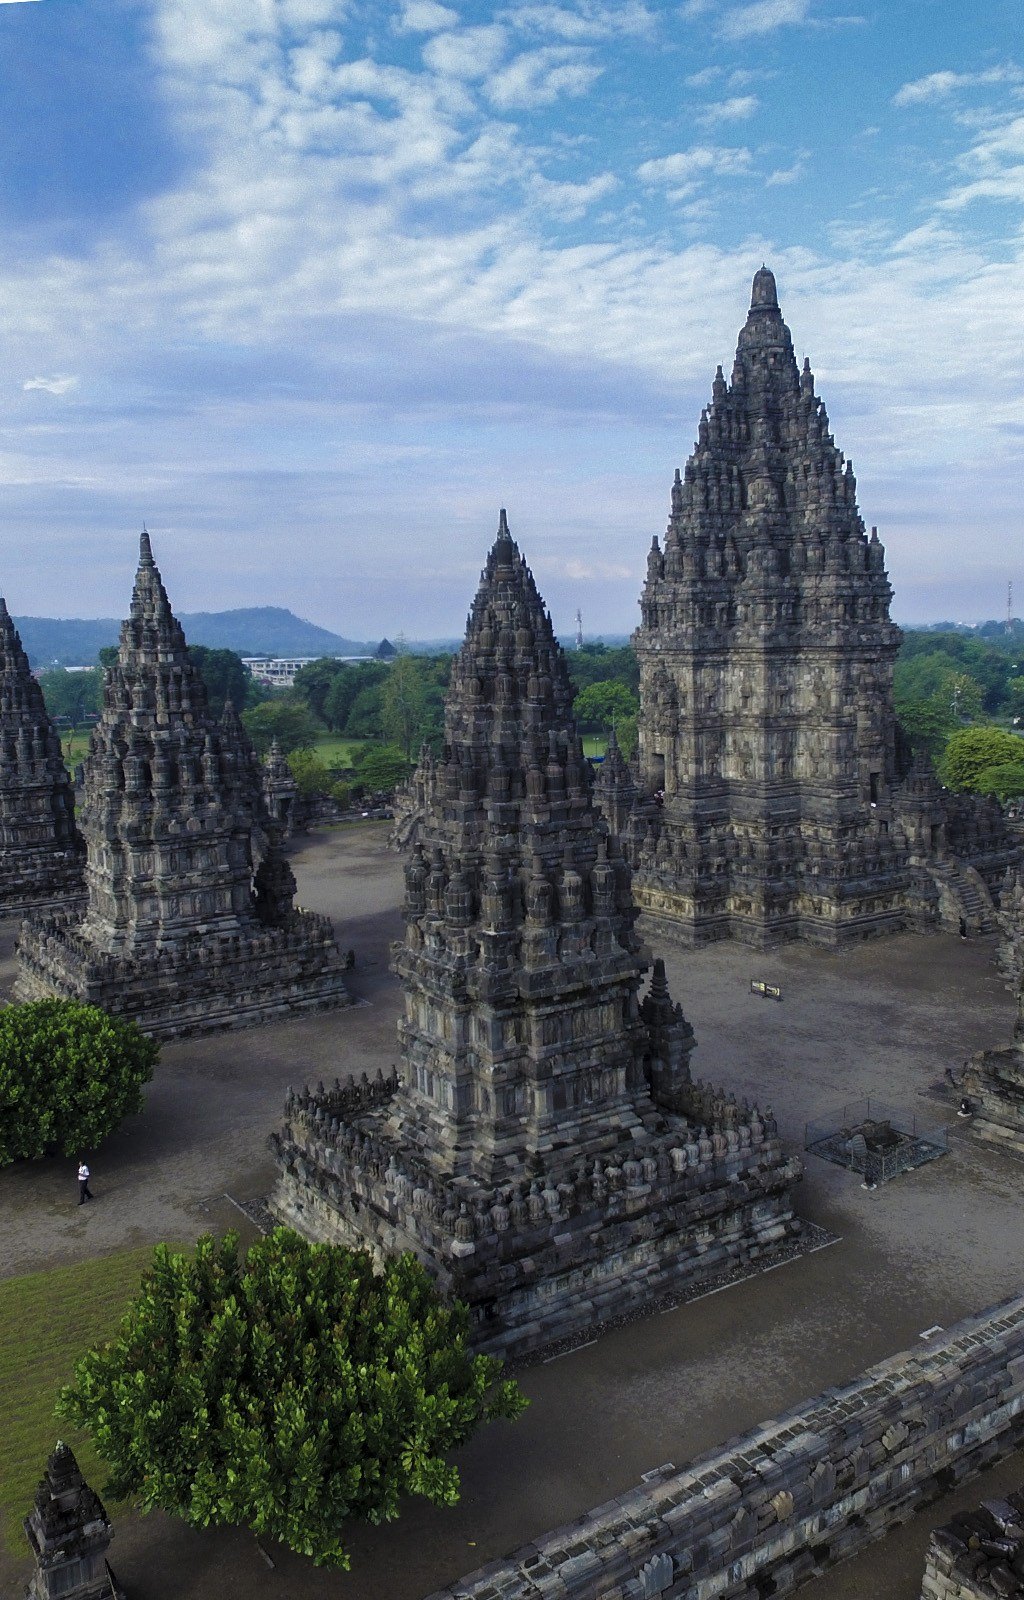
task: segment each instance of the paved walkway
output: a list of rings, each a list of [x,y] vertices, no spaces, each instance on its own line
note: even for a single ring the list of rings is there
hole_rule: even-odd
[[[249,1600],[253,1593],[292,1600],[420,1600],[433,1588],[630,1486],[650,1467],[691,1456],[909,1344],[934,1323],[944,1325],[1019,1288],[1024,1272],[1020,1203],[1024,1166],[972,1147],[954,1120],[950,1155],[871,1194],[841,1170],[809,1157],[797,1208],[841,1237],[838,1244],[727,1291],[608,1334],[593,1345],[522,1375],[534,1403],[520,1422],[483,1431],[462,1454],[463,1500],[449,1512],[414,1504],[396,1525],[352,1529],[353,1573],[328,1575],[276,1548],[269,1568],[250,1535],[235,1529],[196,1533],[165,1517],[121,1521],[112,1561],[135,1600]],[[241,1200],[265,1194],[272,1173],[263,1145],[288,1083],[391,1064],[400,996],[386,965],[388,941],[399,934],[400,869],[376,827],[319,835],[294,860],[303,903],[334,915],[341,943],[359,953],[353,988],[368,1004],[331,1016],[166,1046],[144,1113],[104,1147],[95,1160],[97,1204],[76,1215],[70,1165],[41,1163],[0,1174],[0,1275],[167,1236],[187,1237],[233,1220],[225,1191]],[[670,984],[697,1031],[694,1071],[774,1106],[786,1139],[800,1147],[804,1123],[866,1093],[945,1121],[949,1111],[928,1092],[970,1049],[1009,1037],[1014,1006],[991,967],[991,946],[909,935],[836,956],[799,947],[764,957],[735,946],[667,955]],[[830,1595],[917,1600],[921,1568],[915,1551],[899,1557],[899,1537],[828,1580]],[[749,995],[751,976],[782,985],[781,1005]],[[14,1563],[0,1559],[0,1592],[15,1581]],[[839,1587],[859,1567],[858,1587]]]

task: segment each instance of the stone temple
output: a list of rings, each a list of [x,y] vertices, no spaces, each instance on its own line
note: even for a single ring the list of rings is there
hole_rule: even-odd
[[[58,739],[46,710],[41,689],[31,671],[29,662],[4,600],[0,597],[0,917],[82,899],[84,847],[75,825],[73,793]]]
[[[415,789],[424,801],[417,842],[406,861],[405,941],[395,947],[394,966],[404,987],[400,1075],[290,1095],[284,1126],[272,1139],[280,1170],[271,1210],[311,1238],[370,1247],[381,1256],[412,1249],[448,1292],[470,1303],[478,1346],[505,1353],[532,1349],[633,1308],[685,1281],[758,1256],[796,1230],[790,1195],[800,1164],[783,1156],[772,1116],[690,1080],[692,1032],[668,994],[661,962],[642,1001],[639,993],[648,958],[635,933],[629,866],[592,802],[590,770],[571,713],[572,687],[550,620],[502,513],[446,696],[444,753],[422,762]]]
[[[130,616],[122,626],[117,660],[105,673],[102,712],[86,760],[82,829],[87,849],[85,911],[28,923],[22,931],[15,996],[22,1000],[53,996],[82,1000],[132,1018],[153,1035],[162,1036],[240,1026],[300,1011],[349,1003],[330,920],[294,909],[294,878],[280,848],[278,827],[266,808],[260,765],[230,704],[219,721],[208,710],[205,686],[189,658],[184,634],[173,614],[144,530]],[[254,836],[266,843],[261,861],[254,860]]]
[[[892,594],[876,529],[869,536],[859,513],[852,465],[836,446],[808,362],[799,370],[771,271],[764,267],[754,277],[752,302],[728,383],[719,367],[694,452],[674,483],[664,548],[654,539],[634,642],[640,666],[639,783],[648,800],[636,807],[628,835],[638,901],[651,932],[689,944],[730,936],[763,945],[794,936],[827,945],[903,928],[992,924],[992,893],[1018,853],[994,802],[944,794],[928,769],[913,765],[895,717],[891,680],[901,635],[888,614]]]

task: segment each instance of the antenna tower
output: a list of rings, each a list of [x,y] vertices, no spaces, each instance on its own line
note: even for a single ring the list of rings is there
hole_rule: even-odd
[[[1007,606],[1006,629],[1007,633],[1012,633],[1013,629],[1013,585],[1012,580],[1008,581],[1007,596]]]
[[[578,609],[576,615],[576,632],[575,647],[578,652],[583,649],[583,622],[581,610]]]

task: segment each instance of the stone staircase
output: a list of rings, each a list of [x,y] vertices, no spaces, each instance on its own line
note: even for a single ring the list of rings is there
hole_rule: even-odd
[[[941,925],[948,931],[957,931],[962,917],[970,934],[979,935],[997,931],[996,910],[988,889],[977,870],[955,856],[928,861],[927,870],[939,892],[939,906]]]

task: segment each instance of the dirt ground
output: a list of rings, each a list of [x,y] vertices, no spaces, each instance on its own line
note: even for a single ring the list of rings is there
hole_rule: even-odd
[[[264,1554],[242,1530],[193,1531],[160,1516],[119,1520],[111,1561],[134,1600],[248,1600],[252,1593],[295,1600],[412,1600],[633,1485],[641,1473],[668,1460],[676,1464],[917,1340],[920,1334],[1016,1292],[1024,1275],[1024,1231],[1019,1222],[1024,1165],[974,1145],[935,1086],[973,1049],[1009,1038],[1014,1006],[992,966],[992,944],[940,936],[894,938],[839,955],[794,946],[766,956],[732,945],[691,953],[664,949],[672,991],[697,1031],[694,1073],[774,1108],[787,1143],[801,1149],[805,1127],[866,1096],[918,1113],[924,1124],[950,1125],[948,1155],[871,1193],[840,1169],[808,1155],[797,1210],[837,1235],[838,1243],[729,1290],[606,1334],[591,1345],[520,1376],[534,1403],[518,1423],[486,1429],[460,1454],[464,1498],[449,1512],[412,1503],[396,1525],[351,1530],[352,1573],[326,1574],[277,1547]],[[164,1238],[185,1238],[241,1220],[233,1202],[265,1196],[273,1177],[265,1142],[289,1085],[392,1064],[400,993],[388,970],[388,943],[400,934],[400,862],[384,848],[384,827],[365,825],[322,833],[303,843],[293,859],[303,904],[333,916],[341,945],[358,952],[351,987],[358,1003],[347,1011],[166,1046],[145,1108],[92,1161],[97,1204],[78,1210],[72,1162],[36,1162],[0,1173],[0,1277]],[[952,1497],[854,1562],[801,1592],[810,1597],[917,1600],[925,1539]],[[25,1567],[0,1554],[0,1593],[17,1593]],[[0,927],[0,986],[13,974],[13,931]],[[778,1005],[749,994],[752,976],[782,986]],[[968,1505],[992,1491],[981,1478],[953,1498]],[[989,1476],[994,1486],[1024,1475],[1015,1460]]]

